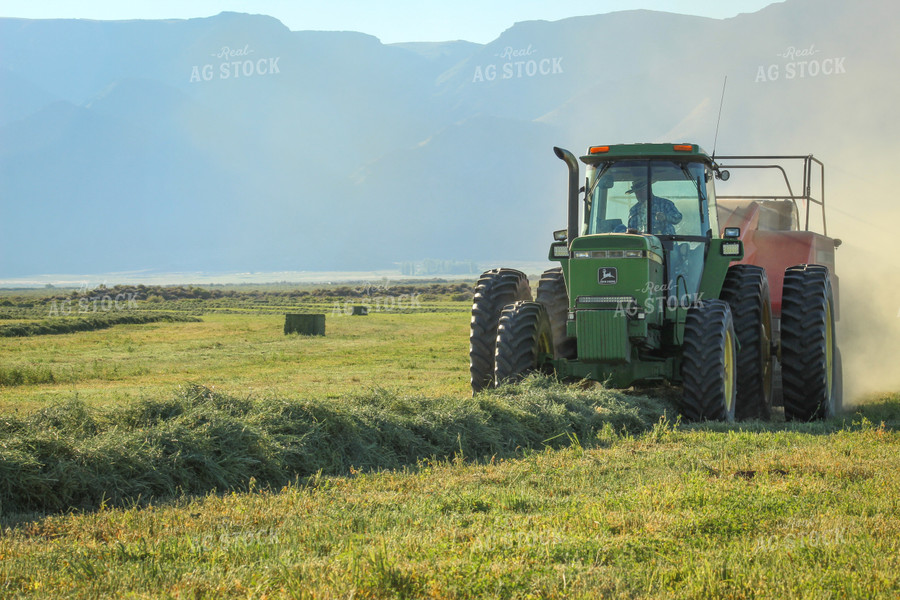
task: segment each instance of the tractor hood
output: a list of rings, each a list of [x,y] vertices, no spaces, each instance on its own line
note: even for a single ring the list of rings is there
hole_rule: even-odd
[[[573,259],[602,258],[647,258],[661,264],[663,259],[663,250],[661,242],[656,236],[643,234],[596,234],[579,237],[573,240],[571,250]]]
[[[571,258],[568,265],[570,278],[570,293],[574,301],[573,309],[614,308],[622,302],[642,305],[648,297],[663,293],[663,248],[658,238],[651,235],[619,234],[597,234],[577,238],[573,241]]]

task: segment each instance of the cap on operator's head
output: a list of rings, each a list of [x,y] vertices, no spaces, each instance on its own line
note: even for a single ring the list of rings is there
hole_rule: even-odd
[[[631,188],[625,193],[633,193],[637,190],[643,190],[647,188],[647,183],[646,179],[641,178],[634,181]]]

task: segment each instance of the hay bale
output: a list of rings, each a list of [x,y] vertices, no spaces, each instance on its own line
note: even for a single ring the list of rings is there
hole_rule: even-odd
[[[325,314],[285,314],[284,334],[297,333],[303,335],[325,335]]]
[[[368,315],[368,306],[357,306],[352,306],[352,316],[364,316]]]

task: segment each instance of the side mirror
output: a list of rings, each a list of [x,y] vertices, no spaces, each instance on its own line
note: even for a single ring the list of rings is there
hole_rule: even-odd
[[[716,171],[716,174],[717,178],[724,182],[724,181],[728,181],[730,178],[730,172],[727,170],[718,170],[720,171]]]
[[[833,240],[833,241],[835,249],[839,248],[842,244],[843,243],[841,239],[837,239],[837,238]]]

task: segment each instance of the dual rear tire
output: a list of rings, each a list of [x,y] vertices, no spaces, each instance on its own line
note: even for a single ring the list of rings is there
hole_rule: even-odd
[[[569,301],[561,268],[548,269],[542,276],[537,291],[537,302],[532,302],[530,285],[524,273],[513,269],[493,269],[482,274],[476,285],[470,324],[470,378],[473,395],[486,388],[520,380],[530,371],[541,369],[548,358],[575,356],[575,340],[564,335]]]
[[[767,278],[763,269],[752,265],[733,265],[726,275],[720,301],[705,302],[688,314],[685,329],[682,369],[684,384],[683,412],[685,417],[694,420],[770,419],[775,385],[774,329]],[[818,265],[800,265],[786,269],[782,299],[781,330],[781,378],[785,419],[791,421],[807,421],[832,417],[840,411],[842,400],[842,364],[835,334],[835,307],[828,269]],[[721,333],[731,327],[737,343],[734,366],[736,387],[733,401],[727,379],[727,336]],[[720,303],[725,304],[730,315],[723,318]]]
[[[526,274],[514,269],[500,268],[483,272],[476,285],[470,322],[470,380],[473,394],[494,385],[495,358],[498,327],[501,313],[506,306],[521,301],[531,301],[531,290]]]
[[[781,325],[781,362],[783,399],[785,418],[790,421],[806,421],[832,417],[842,409],[842,366],[835,333],[835,305],[828,269],[817,265],[800,265],[786,270],[783,289]]]

